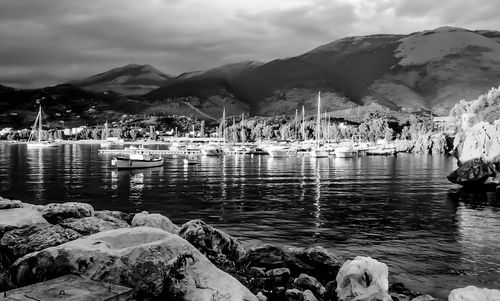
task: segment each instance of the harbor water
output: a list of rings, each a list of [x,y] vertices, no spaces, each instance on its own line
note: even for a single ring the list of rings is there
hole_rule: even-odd
[[[449,156],[401,154],[387,157],[331,158],[314,159],[308,156],[299,156],[287,158],[272,158],[268,156],[230,155],[219,157],[201,157],[198,165],[185,165],[182,156],[165,156],[164,167],[146,170],[118,171],[109,166],[112,155],[98,155],[99,145],[66,144],[54,149],[28,150],[25,144],[0,144],[0,196],[38,204],[57,202],[77,201],[90,203],[97,210],[104,209],[138,212],[145,210],[164,214],[178,225],[192,219],[200,219],[237,237],[249,245],[264,242],[295,246],[321,245],[346,259],[359,255],[371,256],[389,265],[390,282],[401,282],[411,289],[427,293],[445,300],[451,289],[471,285],[492,288],[500,288],[500,194],[496,192],[465,192],[447,181],[446,175],[456,167],[456,160]]]

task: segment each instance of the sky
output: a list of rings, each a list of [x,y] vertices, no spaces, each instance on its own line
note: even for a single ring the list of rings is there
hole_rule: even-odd
[[[405,34],[445,26],[456,26],[473,30],[480,29],[500,30],[500,1],[482,0],[473,1],[451,0],[234,0],[0,0],[0,84],[21,88],[36,88],[83,78],[131,63],[151,65],[165,73],[176,76],[184,72],[208,69],[230,63],[252,60],[266,62],[276,59],[299,55],[319,46],[347,36],[387,33]]]

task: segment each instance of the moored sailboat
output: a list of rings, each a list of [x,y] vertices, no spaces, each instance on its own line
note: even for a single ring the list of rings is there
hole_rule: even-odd
[[[41,104],[36,118],[29,137],[27,144],[27,148],[30,149],[34,149],[54,147],[58,147],[60,145],[52,141],[42,139],[42,111]]]
[[[316,135],[315,139],[316,143],[315,144],[311,149],[310,153],[312,157],[317,158],[325,158],[329,156],[329,151],[323,147],[321,145],[321,115],[320,111],[321,105],[321,95],[319,91],[318,93],[317,116]]]

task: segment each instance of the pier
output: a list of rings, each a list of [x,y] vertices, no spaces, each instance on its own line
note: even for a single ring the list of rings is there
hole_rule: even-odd
[[[144,151],[146,151],[151,154],[164,155],[194,155],[201,154],[201,150],[165,150],[155,149],[144,149]],[[139,150],[142,150],[140,149],[100,149],[98,150],[99,154],[106,154],[125,155],[135,153]]]

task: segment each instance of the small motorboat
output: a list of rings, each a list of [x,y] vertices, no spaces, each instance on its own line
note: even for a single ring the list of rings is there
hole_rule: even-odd
[[[112,165],[119,169],[132,169],[149,168],[162,166],[164,161],[161,156],[155,157],[151,156],[148,152],[139,152],[137,153],[132,153],[127,157],[116,157],[111,160],[111,165]]]
[[[219,145],[211,143],[209,143],[209,144],[201,146],[201,153],[206,156],[220,156],[224,154],[223,149]]]
[[[199,161],[197,157],[195,156],[188,156],[188,157],[183,159],[184,165],[195,165],[199,163]]]

